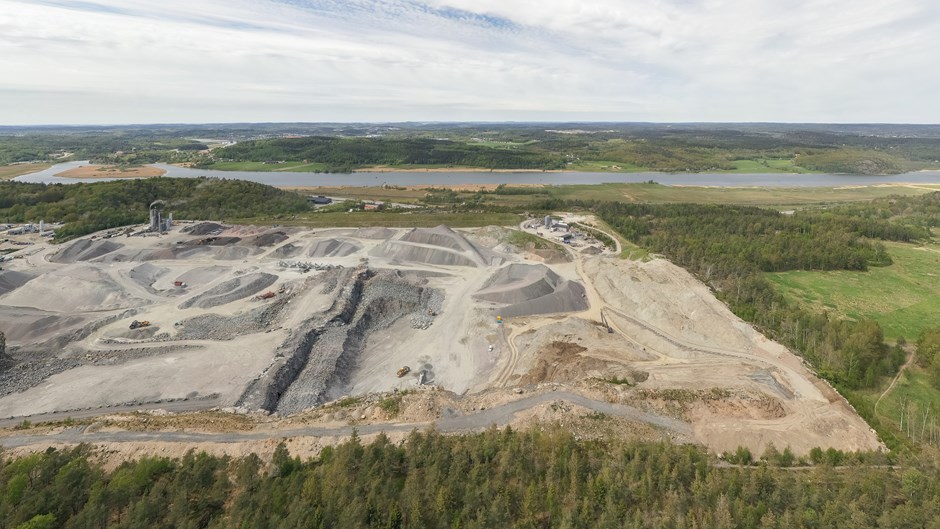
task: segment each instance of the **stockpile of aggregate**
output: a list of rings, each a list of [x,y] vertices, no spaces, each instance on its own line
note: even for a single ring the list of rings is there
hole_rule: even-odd
[[[364,239],[381,240],[386,240],[391,238],[397,234],[397,231],[389,228],[381,227],[366,227],[357,229],[354,233],[355,237]]]
[[[178,276],[174,281],[180,281],[192,287],[193,286],[205,285],[221,277],[230,271],[229,267],[219,266],[202,267],[194,268]]]
[[[224,316],[216,314],[205,314],[186,319],[181,321],[175,339],[180,340],[210,340],[227,341],[243,335],[264,332],[271,328],[287,303],[288,297],[282,297],[274,301],[250,310],[242,312],[233,316]]]
[[[18,271],[6,270],[2,270],[0,273],[0,296],[8,293],[21,287],[37,276]]]
[[[514,317],[582,311],[588,308],[584,287],[579,283],[562,279],[545,265],[529,265],[516,263],[498,270],[486,281],[481,289],[473,295],[474,299],[495,303],[505,306],[494,310],[504,317]]]
[[[288,235],[283,231],[275,231],[266,233],[245,239],[245,243],[258,248],[270,247],[280,243],[288,239]]]
[[[316,258],[337,257],[345,257],[362,250],[363,246],[355,241],[340,239],[326,239],[317,241],[313,243],[308,252],[308,256]]]
[[[478,300],[508,305],[534,300],[553,293],[561,282],[561,278],[546,266],[541,264],[531,265],[514,263],[495,272],[472,297]]]
[[[590,307],[584,296],[585,292],[584,287],[579,283],[571,281],[565,281],[552,293],[536,299],[511,305],[498,309],[499,314],[507,318],[546,314],[586,311]]]
[[[288,243],[278,248],[271,252],[270,257],[280,259],[291,258],[297,255],[302,252],[303,248],[295,245],[291,243]]]
[[[62,249],[49,257],[49,261],[62,264],[69,264],[94,259],[123,248],[124,245],[107,240],[97,240],[83,239],[75,242]]]
[[[161,277],[170,271],[165,268],[156,266],[150,263],[144,263],[131,269],[128,274],[131,279],[148,290],[153,290],[152,285]]]
[[[185,301],[179,305],[180,309],[195,307],[206,309],[226,304],[253,295],[274,284],[279,277],[271,274],[256,272],[228,280],[204,292]]]
[[[41,280],[30,282],[4,296],[4,304],[25,307],[34,307],[45,311],[75,313],[85,311],[103,311],[143,305],[143,300],[137,298],[126,291],[98,267],[86,264],[77,264],[44,274]]]
[[[375,247],[369,254],[373,256],[385,258],[397,263],[417,263],[447,266],[455,266],[478,267],[479,263],[456,251],[448,249],[414,245],[397,241],[387,241]]]
[[[225,228],[220,224],[209,222],[203,222],[183,229],[182,232],[197,236],[204,236],[220,232]]]

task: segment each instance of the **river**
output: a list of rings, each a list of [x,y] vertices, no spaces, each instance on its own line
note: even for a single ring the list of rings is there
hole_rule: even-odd
[[[460,172],[438,171],[416,172],[362,172],[347,174],[334,174],[299,172],[226,171],[183,168],[164,164],[153,164],[167,172],[165,176],[190,178],[203,176],[253,181],[279,187],[324,186],[378,186],[386,183],[393,185],[504,184],[534,184],[557,185],[646,182],[652,180],[659,184],[726,187],[829,187],[899,183],[926,184],[940,184],[940,171],[925,171],[895,175],[873,176],[825,174],[799,174],[777,173],[751,174],[703,173],[658,173],[652,172],[632,173],[568,172]],[[78,165],[88,165],[86,161],[59,164],[42,171],[17,177],[14,181],[36,183],[71,183],[104,181],[113,179],[75,179],[54,176]]]

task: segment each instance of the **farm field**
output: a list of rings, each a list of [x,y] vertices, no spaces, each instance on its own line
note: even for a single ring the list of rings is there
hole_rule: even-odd
[[[935,325],[940,321],[940,284],[937,280],[940,269],[940,246],[933,244],[922,246],[894,243],[886,243],[894,263],[887,267],[872,267],[866,272],[838,271],[817,272],[813,271],[798,271],[767,274],[776,286],[790,299],[838,315],[854,319],[867,318],[875,320],[883,327],[886,340],[893,341],[902,336],[910,341],[914,340],[925,327]]]

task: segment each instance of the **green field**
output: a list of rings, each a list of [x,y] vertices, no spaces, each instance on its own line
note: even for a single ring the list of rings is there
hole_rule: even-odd
[[[806,187],[783,188],[771,187],[743,187],[737,188],[723,187],[670,186],[655,184],[630,184],[611,183],[595,185],[574,185],[545,188],[551,196],[563,199],[598,200],[613,200],[629,202],[725,204],[791,206],[797,207],[816,204],[870,200],[895,195],[919,195],[940,190],[940,186],[875,186],[828,188]]]
[[[789,299],[848,318],[871,318],[882,326],[887,340],[892,341],[902,336],[911,341],[917,338],[922,329],[940,323],[940,246],[930,245],[923,247],[897,243],[886,243],[894,264],[887,267],[872,267],[868,272],[838,271],[817,272],[797,271],[767,274]]]

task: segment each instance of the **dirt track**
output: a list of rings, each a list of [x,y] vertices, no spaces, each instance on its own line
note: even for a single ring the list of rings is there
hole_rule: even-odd
[[[689,436],[692,432],[689,425],[681,421],[644,412],[633,407],[597,401],[567,391],[557,391],[521,398],[496,407],[465,415],[455,415],[428,422],[412,423],[368,424],[356,426],[326,427],[307,427],[264,432],[210,433],[170,432],[86,432],[86,426],[71,427],[50,435],[13,435],[0,439],[0,445],[7,449],[35,445],[51,444],[106,443],[131,443],[147,441],[171,442],[188,444],[209,443],[232,443],[294,437],[325,437],[350,436],[354,430],[364,435],[382,432],[405,432],[432,426],[438,431],[445,433],[455,433],[481,430],[493,425],[501,426],[511,423],[519,413],[545,403],[563,401],[601,413],[634,421],[648,423],[682,436]]]

